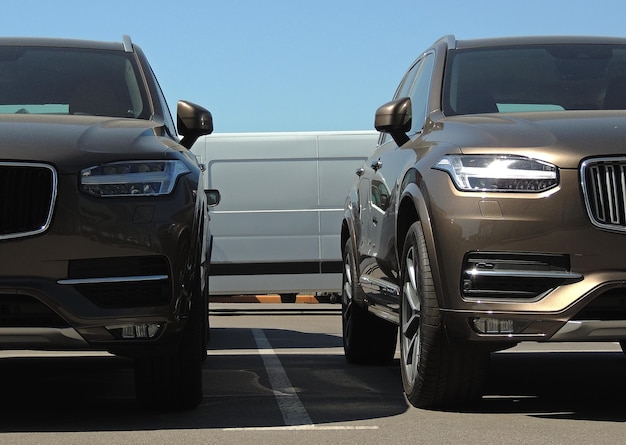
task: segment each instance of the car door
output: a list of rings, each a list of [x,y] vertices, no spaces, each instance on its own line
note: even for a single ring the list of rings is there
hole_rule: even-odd
[[[361,273],[360,280],[363,289],[370,299],[392,308],[397,305],[399,293],[398,256],[396,250],[396,212],[398,204],[399,188],[407,168],[415,163],[417,155],[413,149],[400,147],[389,135],[383,135],[379,148],[364,166],[359,189],[361,204],[361,228],[362,240],[359,247]],[[434,54],[428,53],[416,61],[399,87],[394,98],[411,97],[412,103],[412,127],[409,135],[415,136],[420,133],[426,121],[428,97],[434,63]]]

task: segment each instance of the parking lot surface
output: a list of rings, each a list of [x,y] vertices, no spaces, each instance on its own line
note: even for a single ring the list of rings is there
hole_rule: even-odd
[[[5,350],[0,356],[0,373],[3,377],[3,400],[0,421],[0,443],[23,444],[215,444],[300,444],[509,443],[539,444],[584,443],[622,443],[626,411],[626,359],[616,344],[563,344],[558,347],[530,344],[493,355],[489,382],[484,400],[473,411],[451,412],[421,410],[410,407],[402,394],[398,360],[389,366],[367,367],[349,365],[343,356],[339,304],[212,304],[210,351],[204,372],[204,398],[199,408],[185,412],[144,411],[135,403],[132,367],[128,360],[103,354],[49,353]]]

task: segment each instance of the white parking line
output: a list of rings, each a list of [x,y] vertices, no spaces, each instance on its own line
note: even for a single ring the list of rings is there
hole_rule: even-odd
[[[223,429],[223,431],[345,431],[368,430],[378,430],[379,426],[353,426],[331,425],[324,426],[314,425],[299,425],[295,426],[273,427],[254,427],[232,428]]]
[[[286,426],[313,426],[312,422],[304,406],[300,400],[287,375],[279,359],[265,335],[262,329],[252,329],[252,333],[264,363],[269,380]]]
[[[276,353],[264,333],[262,329],[251,329],[258,349],[257,353],[262,357],[266,371],[284,421],[286,426],[265,427],[224,428],[224,431],[275,431],[279,430],[286,431],[334,431],[361,430],[377,430],[379,426],[314,425],[291,383]]]
[[[343,347],[335,347],[333,348],[321,348],[317,349],[309,348],[279,348],[273,349],[274,353],[281,356],[294,355],[294,356],[309,355],[338,356],[343,356],[344,352]],[[217,349],[207,350],[207,354],[211,356],[242,356],[259,355],[259,349],[237,349],[229,350]]]

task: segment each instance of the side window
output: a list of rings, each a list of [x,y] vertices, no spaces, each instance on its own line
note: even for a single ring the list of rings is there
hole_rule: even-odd
[[[373,179],[371,183],[371,200],[372,204],[380,209],[384,212],[389,208],[390,200],[390,192],[385,183],[379,180]]]
[[[146,63],[147,67],[147,74],[151,77],[150,81],[154,87],[157,97],[152,99],[157,100],[162,111],[165,125],[172,138],[176,138],[177,136],[176,126],[173,120],[166,100],[156,77],[151,67]]]
[[[425,123],[428,110],[427,110],[430,88],[435,57],[433,53],[429,53],[423,58],[409,97],[411,98],[412,106],[412,124],[411,133],[415,133],[421,131]]]
[[[423,59],[420,59],[411,67],[403,79],[398,88],[394,97],[394,99],[398,99],[404,97],[408,97],[414,82],[416,76],[419,71],[422,64]]]
[[[400,83],[394,95],[394,100],[404,97],[408,97],[414,82],[416,75],[419,71],[423,58],[414,63],[412,67],[407,72]],[[384,132],[379,140],[379,146],[391,140],[393,138],[388,134]]]
[[[170,111],[166,100],[155,76],[155,82],[157,86],[158,90],[158,100],[160,101],[163,112],[163,116],[166,126],[169,130],[171,136],[175,138],[177,136],[177,132],[176,127],[172,119]],[[152,74],[154,78],[154,73],[152,73]]]

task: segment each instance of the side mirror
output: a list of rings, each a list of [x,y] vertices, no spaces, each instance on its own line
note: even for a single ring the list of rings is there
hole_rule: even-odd
[[[211,113],[203,107],[190,102],[180,100],[177,105],[177,128],[179,133],[183,138],[180,143],[189,150],[191,147],[200,136],[213,133],[213,122]]]
[[[411,130],[412,121],[412,106],[410,98],[406,97],[386,103],[377,109],[375,117],[375,128],[379,131],[390,134],[399,147],[403,145],[410,140],[407,134]]]
[[[219,191],[215,189],[210,189],[205,191],[207,199],[207,204],[209,207],[213,207],[218,205],[221,200],[221,195]]]

